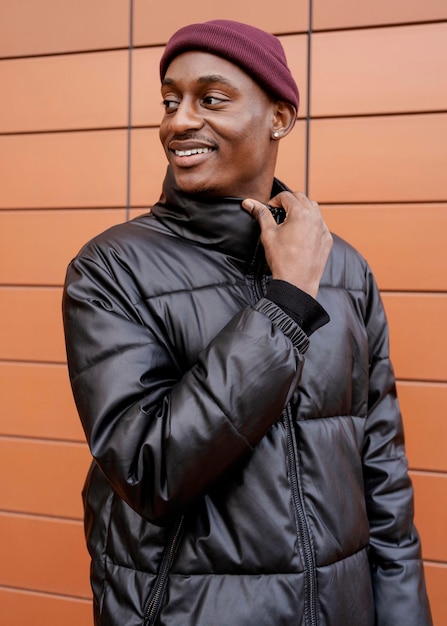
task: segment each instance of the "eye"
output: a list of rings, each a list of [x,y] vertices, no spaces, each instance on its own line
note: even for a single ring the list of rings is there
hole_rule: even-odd
[[[179,105],[179,101],[177,100],[167,98],[162,101],[162,104],[164,108],[166,113],[168,113],[176,111]]]
[[[214,107],[226,102],[226,99],[217,96],[211,95],[206,95],[202,100],[202,101],[205,106]]]

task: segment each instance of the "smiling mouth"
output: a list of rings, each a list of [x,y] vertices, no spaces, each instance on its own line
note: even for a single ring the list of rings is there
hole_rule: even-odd
[[[193,149],[177,150],[173,150],[174,154],[177,156],[182,157],[194,155],[199,154],[203,154],[208,153],[213,151],[213,149],[211,148],[195,148]]]

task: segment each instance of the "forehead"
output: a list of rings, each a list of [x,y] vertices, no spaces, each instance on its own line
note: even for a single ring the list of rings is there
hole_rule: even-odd
[[[189,51],[181,54],[173,59],[167,69],[163,84],[169,84],[187,81],[206,82],[221,82],[225,83],[236,88],[254,86],[258,87],[257,83],[241,68],[230,61],[216,55],[201,51]]]

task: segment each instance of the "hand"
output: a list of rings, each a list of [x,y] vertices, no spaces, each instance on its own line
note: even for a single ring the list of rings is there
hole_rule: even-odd
[[[256,200],[249,198],[243,200],[242,205],[258,222],[261,230],[261,241],[265,251],[266,259],[272,273],[272,278],[287,281],[314,297],[317,295],[320,281],[333,243],[331,235],[322,217],[318,204],[314,201],[309,200],[302,192],[282,192],[268,202],[271,206],[285,209],[286,217],[282,224],[277,224],[270,211],[266,205]]]

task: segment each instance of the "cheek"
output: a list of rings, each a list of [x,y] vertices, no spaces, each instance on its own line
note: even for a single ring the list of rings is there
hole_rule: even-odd
[[[166,124],[162,119],[159,129],[159,138],[162,143],[164,142],[164,139],[166,135]]]
[[[270,138],[270,134],[265,132],[263,128],[255,123],[248,125],[244,128],[240,139],[239,148],[241,154],[249,155],[251,163],[266,161],[264,160],[270,148],[271,141]]]
[[[169,159],[169,152],[167,148],[166,143],[167,134],[166,127],[162,127],[164,126],[162,124],[159,129],[159,138],[164,152],[167,158]]]
[[[159,136],[161,141],[163,142],[166,138],[168,135],[170,130],[171,118],[165,113],[162,117],[160,122],[159,131]]]
[[[259,114],[248,119],[249,120],[241,121],[240,133],[247,141],[251,141],[251,145],[261,146],[265,146],[269,144],[272,130],[269,120],[265,114]]]

